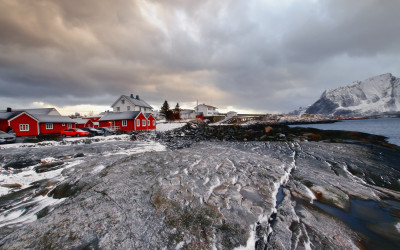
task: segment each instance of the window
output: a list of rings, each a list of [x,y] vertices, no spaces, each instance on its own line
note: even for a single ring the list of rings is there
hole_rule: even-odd
[[[68,128],[72,128],[72,123],[68,123]]]
[[[53,123],[46,123],[46,129],[53,129]]]
[[[120,107],[117,107],[117,111],[120,111]]]
[[[137,127],[140,127],[140,120],[137,120]]]
[[[29,128],[29,124],[20,124],[20,131],[29,131],[30,129]]]
[[[150,126],[150,120],[147,121],[147,126]]]
[[[127,110],[130,111],[130,106],[127,106]]]
[[[155,126],[155,120],[153,120],[153,126]]]
[[[62,123],[63,128],[65,125],[65,123]]]
[[[146,126],[146,120],[142,120],[142,126]]]
[[[127,125],[127,120],[122,120],[122,126],[126,127]]]
[[[121,100],[121,103],[124,104],[125,104],[125,100]]]

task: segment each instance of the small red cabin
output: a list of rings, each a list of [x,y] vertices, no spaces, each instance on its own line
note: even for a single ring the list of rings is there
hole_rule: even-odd
[[[145,113],[145,115],[147,119],[147,129],[150,130],[155,130],[156,128],[156,120],[152,114],[150,113]]]
[[[77,119],[73,119],[74,122],[76,122],[76,128],[79,128],[90,127],[94,128],[94,124],[92,120],[88,119],[84,119],[78,118]]]
[[[147,120],[145,116],[142,112],[138,111],[127,111],[123,112],[109,112],[105,113],[103,117],[99,121],[99,127],[106,127],[110,128],[114,130],[125,131],[138,131],[147,130]]]

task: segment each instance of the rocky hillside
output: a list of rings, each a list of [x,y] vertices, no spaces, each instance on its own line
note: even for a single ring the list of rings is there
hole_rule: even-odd
[[[338,88],[333,90],[326,90],[316,102],[307,109],[306,113],[317,114],[321,114],[329,116],[361,116],[378,115],[388,113],[400,112],[400,79],[389,73],[369,78],[363,81],[357,81],[347,86]]]

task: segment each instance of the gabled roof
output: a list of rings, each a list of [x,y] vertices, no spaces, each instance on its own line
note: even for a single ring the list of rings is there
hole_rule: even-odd
[[[40,122],[57,123],[75,123],[75,121],[69,117],[67,116],[49,115],[32,115]]]
[[[197,106],[195,107],[203,106],[211,108],[218,108],[216,107],[204,104],[200,104]]]
[[[148,103],[143,100],[139,99],[136,99],[135,96],[131,95],[132,96],[121,95],[121,97],[117,99],[117,101],[112,104],[111,107],[113,107],[123,98],[132,104],[132,105],[142,107],[153,109]]]
[[[15,111],[9,112],[1,110],[0,113],[0,120],[8,120],[13,117],[23,112],[21,111]]]
[[[98,120],[101,121],[105,121],[122,120],[127,120],[134,119],[142,112],[138,111],[127,111],[123,112],[107,112]]]
[[[90,121],[92,121],[90,119],[76,118],[71,120],[74,120],[72,121],[78,124],[85,124]]]
[[[24,111],[32,115],[62,115],[54,108],[38,108],[36,109],[13,109],[13,111],[19,111],[24,112]],[[51,113],[53,114],[50,114]]]
[[[147,119],[151,116],[153,116],[154,119],[154,117],[152,113],[144,113],[144,114]]]
[[[180,114],[189,114],[197,112],[195,110],[185,109],[181,111],[180,110]]]

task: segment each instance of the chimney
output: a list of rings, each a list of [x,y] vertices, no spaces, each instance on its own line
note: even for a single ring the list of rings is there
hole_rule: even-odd
[[[132,98],[133,100],[134,96],[133,93],[132,95],[131,93],[130,98]]]
[[[139,100],[140,100],[139,95],[136,95],[136,99]]]
[[[12,112],[12,108],[11,107],[7,107],[7,112]]]

